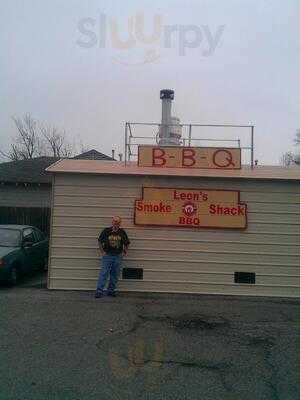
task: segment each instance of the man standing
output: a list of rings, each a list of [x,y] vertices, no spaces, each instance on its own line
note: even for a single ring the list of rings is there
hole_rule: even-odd
[[[102,257],[102,267],[99,275],[95,297],[99,298],[103,296],[103,292],[108,276],[110,276],[110,279],[106,295],[115,297],[115,289],[118,281],[122,259],[122,255],[126,255],[130,242],[126,233],[120,226],[121,224],[121,218],[115,215],[112,219],[112,226],[104,229],[101,233],[98,239],[99,246]]]

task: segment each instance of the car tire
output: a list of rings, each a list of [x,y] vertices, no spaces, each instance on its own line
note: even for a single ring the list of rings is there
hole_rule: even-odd
[[[41,268],[41,271],[44,272],[48,270],[48,257],[45,257]]]
[[[16,266],[12,266],[11,271],[10,269],[10,273],[9,282],[10,286],[16,286],[19,280],[19,272],[17,267]]]

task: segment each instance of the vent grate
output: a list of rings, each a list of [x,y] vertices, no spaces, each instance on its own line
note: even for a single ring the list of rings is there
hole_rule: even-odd
[[[143,269],[141,268],[123,268],[122,273],[122,279],[133,279],[142,280],[143,278]]]
[[[251,272],[235,272],[234,275],[234,282],[236,283],[240,283],[255,284],[256,278],[256,274]]]

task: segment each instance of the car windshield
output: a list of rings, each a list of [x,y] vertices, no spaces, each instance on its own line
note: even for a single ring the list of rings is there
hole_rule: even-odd
[[[19,246],[20,242],[20,231],[18,230],[12,229],[0,228],[0,246],[10,247],[14,247]]]

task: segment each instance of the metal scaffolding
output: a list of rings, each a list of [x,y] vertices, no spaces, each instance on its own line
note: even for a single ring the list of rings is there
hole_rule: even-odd
[[[199,147],[208,147],[203,145],[203,142],[212,142],[211,147],[225,147],[224,143],[230,147],[239,147],[242,151],[250,153],[250,165],[252,169],[254,166],[254,125],[212,124],[180,124],[183,133],[181,145],[184,147],[198,146]],[[130,161],[136,160],[138,155],[137,150],[138,146],[143,144],[156,145],[158,144],[158,134],[161,124],[157,123],[127,122],[125,124],[125,164]],[[200,130],[204,128],[228,129],[232,128],[237,129],[243,129],[243,137],[245,132],[248,132],[248,139],[250,136],[250,145],[241,145],[241,138],[230,139],[226,138],[208,138],[202,137],[202,133],[195,133],[196,128],[200,128]],[[150,129],[150,133],[143,135],[139,133],[142,127]],[[134,128],[139,128],[137,136],[133,133]]]

